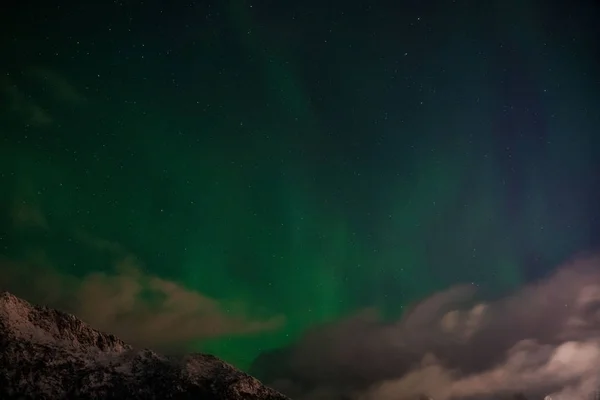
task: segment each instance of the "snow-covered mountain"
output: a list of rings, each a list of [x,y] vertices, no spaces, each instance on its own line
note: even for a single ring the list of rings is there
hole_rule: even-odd
[[[264,386],[257,380],[213,356],[202,354],[192,354],[181,357],[169,357],[160,355],[150,350],[135,349],[113,335],[100,332],[92,328],[72,315],[45,307],[35,306],[7,292],[0,293],[0,399],[29,399],[44,400],[73,399],[125,399],[282,400],[290,399]]]

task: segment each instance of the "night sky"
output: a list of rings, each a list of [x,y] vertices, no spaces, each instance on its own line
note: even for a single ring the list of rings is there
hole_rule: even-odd
[[[135,344],[167,351],[207,351],[243,369],[256,371],[255,358],[277,348],[289,349],[323,324],[334,325],[366,309],[377,310],[383,323],[397,320],[417,301],[461,283],[488,299],[499,299],[553,273],[559,265],[600,245],[600,60],[599,7],[584,1],[489,0],[373,1],[148,1],[75,2],[16,2],[0,15],[0,284],[24,298],[64,309]]]

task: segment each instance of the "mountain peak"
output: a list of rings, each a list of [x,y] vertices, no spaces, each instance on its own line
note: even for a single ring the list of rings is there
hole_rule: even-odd
[[[1,292],[0,297],[0,399],[18,398],[55,399],[69,398],[88,399],[151,399],[158,398],[183,399],[194,398],[232,400],[286,400],[286,397],[264,386],[257,380],[213,356],[202,354],[192,354],[181,357],[167,357],[148,350],[138,350],[112,335],[94,329],[74,316],[54,309],[33,305],[9,292]]]
[[[109,351],[120,352],[132,349],[131,347],[113,335],[104,333],[92,328],[74,316],[51,308],[36,306],[8,292],[2,292],[0,296],[0,328],[8,337],[18,340],[25,340],[33,344],[60,345],[66,347],[86,349],[90,351],[93,347],[100,351]]]

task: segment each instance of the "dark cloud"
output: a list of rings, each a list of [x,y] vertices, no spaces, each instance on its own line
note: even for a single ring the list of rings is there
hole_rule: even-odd
[[[383,323],[372,310],[309,332],[295,345],[278,353],[266,354],[257,361],[253,371],[269,381],[271,385],[301,400],[318,399],[403,400],[426,394],[436,399],[494,399],[520,392],[533,397],[550,395],[554,398],[586,398],[600,386],[600,257],[588,256],[578,258],[557,270],[552,276],[525,287],[505,298],[487,302],[478,302],[471,298],[472,287],[457,287],[435,295],[420,303],[397,322]]]

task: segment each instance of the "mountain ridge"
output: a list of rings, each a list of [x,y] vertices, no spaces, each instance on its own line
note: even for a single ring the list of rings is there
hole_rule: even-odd
[[[0,295],[0,399],[60,399],[67,398],[90,399],[192,399],[201,398],[205,400],[290,400],[287,397],[263,385],[256,379],[214,356],[198,353],[178,357],[161,355],[149,349],[137,349],[111,334],[102,332],[93,328],[73,315],[47,307],[34,305],[4,290]]]

